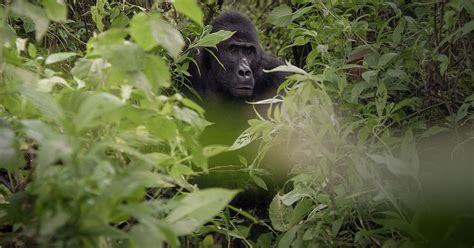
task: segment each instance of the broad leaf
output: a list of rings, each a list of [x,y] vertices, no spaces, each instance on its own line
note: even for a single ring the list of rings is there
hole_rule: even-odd
[[[177,11],[185,15],[202,27],[203,25],[203,16],[204,16],[202,11],[195,0],[174,0],[174,5]]]
[[[217,44],[232,37],[235,32],[223,30],[220,30],[220,31],[205,35],[205,36],[200,39],[197,43],[192,45],[192,47],[209,47],[216,48]]]
[[[267,22],[272,24],[278,27],[284,27],[290,24],[292,20],[292,13],[293,15],[291,8],[287,5],[283,4],[273,9],[267,19]]]
[[[66,21],[67,15],[67,8],[63,0],[43,0],[42,2],[45,8],[47,14],[50,19],[56,21]]]
[[[28,17],[33,21],[35,25],[36,35],[36,40],[40,40],[46,32],[48,28],[49,24],[49,20],[45,11],[41,8],[37,6],[27,2],[23,0],[15,0],[10,6],[12,11],[19,15]]]
[[[71,57],[76,56],[77,54],[73,52],[65,52],[61,53],[55,53],[51,54],[46,58],[45,63],[47,65],[59,62],[66,60]]]
[[[85,127],[93,126],[95,119],[101,116],[122,106],[123,104],[121,100],[117,97],[105,92],[90,96],[80,105],[79,110],[74,119],[74,122],[79,131]]]
[[[176,208],[174,208],[165,220],[172,224],[172,229],[179,235],[191,234],[192,232],[196,230],[204,224],[209,221],[223,209],[237,193],[237,191],[217,188],[212,188],[190,193],[182,198]]]

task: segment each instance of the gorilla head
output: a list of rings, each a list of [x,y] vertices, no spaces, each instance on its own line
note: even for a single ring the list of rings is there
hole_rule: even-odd
[[[216,61],[211,61],[210,68],[215,78],[216,82],[220,82],[216,86],[221,90],[231,96],[239,98],[251,98],[255,85],[255,79],[254,74],[261,66],[261,61],[262,53],[257,39],[255,27],[248,18],[237,12],[227,12],[214,20],[211,24],[213,28],[211,32],[216,32],[220,30],[235,31],[234,35],[229,39],[217,45],[216,56],[222,64],[224,68]]]
[[[201,51],[198,55],[196,59],[199,66],[199,71],[192,65],[190,69],[192,86],[199,91],[204,98],[237,99],[254,100],[272,96],[275,92],[279,84],[284,80],[285,73],[263,73],[263,69],[271,69],[279,65],[284,64],[279,59],[263,52],[258,41],[255,27],[249,18],[238,12],[230,11],[222,14],[212,21],[212,32],[216,32],[220,30],[235,31],[234,35],[230,38],[218,44],[217,49],[213,49],[214,57],[207,51]]]

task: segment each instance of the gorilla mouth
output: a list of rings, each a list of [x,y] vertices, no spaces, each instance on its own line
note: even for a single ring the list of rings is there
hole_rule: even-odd
[[[245,91],[249,91],[253,90],[253,87],[247,86],[240,86],[242,87],[237,87],[234,89]]]

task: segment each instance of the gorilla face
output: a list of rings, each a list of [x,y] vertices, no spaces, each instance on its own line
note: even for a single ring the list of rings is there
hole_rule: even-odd
[[[236,38],[230,38],[230,39],[218,45],[216,56],[222,64],[221,66],[217,61],[211,66],[218,67],[220,72],[215,75],[221,89],[231,96],[237,98],[250,98],[253,94],[256,82],[255,75],[261,64],[261,53],[258,44]]]
[[[191,76],[190,80],[193,87],[202,95],[204,99],[229,100],[250,100],[263,99],[271,97],[275,94],[278,87],[284,80],[287,74],[279,72],[273,73],[263,73],[263,69],[269,70],[283,64],[280,59],[262,51],[257,38],[256,29],[254,25],[250,19],[241,13],[234,11],[229,11],[220,15],[212,21],[212,33],[221,30],[231,31],[235,32],[232,37],[218,44],[216,49],[211,49],[213,55],[206,49],[199,50],[195,56],[196,65],[191,64],[189,71]]]

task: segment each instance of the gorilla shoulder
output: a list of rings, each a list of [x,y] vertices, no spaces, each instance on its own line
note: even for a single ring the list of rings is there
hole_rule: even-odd
[[[258,40],[255,26],[249,18],[239,12],[233,11],[222,13],[212,21],[212,32],[216,32],[220,30],[235,31],[234,35],[230,38],[218,44],[216,49],[211,49],[221,64],[207,51],[201,50],[195,58],[199,67],[199,71],[193,64],[190,68],[191,82],[193,86],[205,100],[213,99],[224,100],[258,100],[270,97],[274,95],[279,85],[284,81],[286,74],[277,72],[275,73],[264,73],[262,69],[271,69],[284,63],[278,58],[263,52]]]

